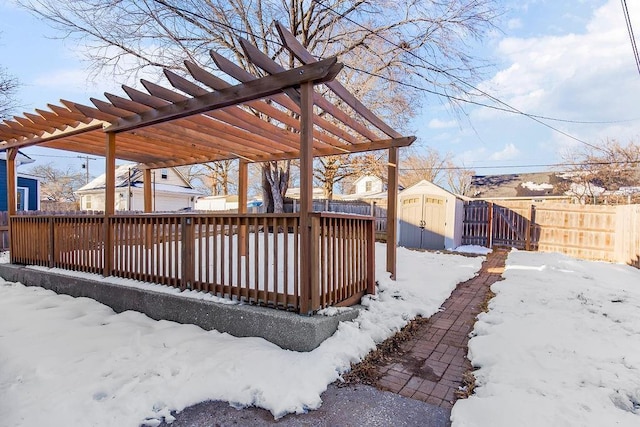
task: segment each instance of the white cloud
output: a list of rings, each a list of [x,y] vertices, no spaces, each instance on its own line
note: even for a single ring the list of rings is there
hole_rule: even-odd
[[[501,161],[510,160],[517,158],[520,152],[517,148],[513,143],[508,143],[510,144],[505,145],[504,149],[493,153],[489,156],[489,160]]]
[[[441,129],[452,128],[456,126],[457,126],[457,122],[455,120],[445,121],[435,118],[436,119],[431,119],[428,124],[429,129]]]
[[[489,81],[483,84],[483,88],[518,108],[530,113],[588,120],[612,119],[629,116],[629,112],[635,110],[636,98],[640,85],[633,61],[627,33],[618,1],[612,0],[595,11],[583,34],[572,33],[560,36],[550,36],[527,38],[505,38],[500,42],[497,54],[507,60],[508,66],[500,71]],[[499,113],[484,111],[484,116],[491,117]]]
[[[516,29],[522,28],[522,21],[518,18],[512,18],[514,19],[510,19],[507,23],[507,28],[511,30]]]

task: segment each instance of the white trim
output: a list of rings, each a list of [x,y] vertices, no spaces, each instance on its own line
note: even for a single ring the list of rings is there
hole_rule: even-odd
[[[17,197],[20,190],[24,190],[23,207],[23,209],[19,209],[19,205],[16,205],[16,210],[24,211],[28,211],[29,209],[29,189],[28,187],[24,187],[16,186],[16,203],[17,201]]]

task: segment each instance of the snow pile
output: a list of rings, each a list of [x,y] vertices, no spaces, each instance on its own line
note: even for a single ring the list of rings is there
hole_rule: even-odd
[[[492,252],[492,250],[493,249],[482,246],[476,245],[462,245],[464,246],[459,246],[452,250],[455,252],[463,253],[474,254],[486,255]]]
[[[4,252],[0,252],[0,263],[9,263],[10,261],[10,252],[8,251],[2,251]]]
[[[171,413],[205,400],[225,400],[238,407],[253,405],[268,409],[276,416],[318,408],[322,404],[320,394],[356,361],[418,314],[429,316],[436,312],[458,282],[466,280],[475,275],[484,259],[398,249],[398,281],[393,283],[385,271],[385,246],[378,244],[376,248],[377,277],[380,283],[378,295],[364,300],[365,309],[355,321],[342,323],[335,334],[313,352],[301,353],[284,350],[260,338],[237,338],[214,331],[205,331],[195,326],[153,320],[135,311],[116,314],[108,307],[86,298],[74,298],[38,288],[0,281],[0,411],[3,425],[20,426],[137,426],[142,422],[156,426],[162,418],[172,420]]]
[[[627,266],[576,260],[559,254],[516,252],[509,254],[504,281],[495,283],[491,288],[497,295],[489,305],[490,311],[480,315],[469,345],[469,355],[473,365],[480,368],[475,373],[478,385],[473,396],[455,403],[452,414],[453,426],[485,426],[640,426],[640,270]]]
[[[529,181],[521,183],[521,186],[528,189],[532,191],[540,191],[553,189],[553,185],[548,183],[540,183],[540,184]]]

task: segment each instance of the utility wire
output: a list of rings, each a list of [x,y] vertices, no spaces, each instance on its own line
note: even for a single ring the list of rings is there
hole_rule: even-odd
[[[621,2],[627,28],[629,35],[634,58],[639,74],[640,72],[640,58],[637,47],[634,35],[626,0],[621,0]]]
[[[404,51],[408,54],[423,62],[437,72],[445,75],[480,93],[495,102],[502,105],[516,113],[523,115],[540,124],[552,130],[578,142],[602,152],[600,147],[578,138],[568,133],[554,127],[534,116],[518,109],[467,82],[455,75],[448,72],[433,64],[404,47],[399,45],[385,37],[375,32],[345,15],[326,5],[321,0],[311,0],[315,3],[329,11],[354,24],[373,35],[378,37],[384,41]]]
[[[510,108],[503,108],[496,106],[454,96],[414,85],[385,76],[345,64],[347,68],[408,87],[456,101],[475,105],[509,113],[523,115],[531,118],[552,121],[576,124],[612,124],[636,121],[638,118],[624,120],[610,121],[588,121],[564,119],[527,113],[518,110],[498,100],[501,103]],[[287,48],[281,41],[255,34],[253,32],[234,27],[235,26],[205,16],[200,13],[182,8],[173,4],[171,7],[184,14],[188,14],[205,21],[232,31],[243,34],[283,48]],[[313,0],[318,5],[349,21],[395,46],[404,50],[408,53],[425,62],[436,71],[457,79],[457,77],[452,75],[425,61],[410,51],[390,41],[369,29],[365,27],[317,0]],[[470,85],[462,80],[459,80],[466,85]],[[162,0],[160,3],[168,6]],[[566,135],[569,137],[575,139],[572,135]],[[585,141],[577,140],[588,145]],[[476,87],[471,86],[473,89],[478,90]],[[485,93],[485,96],[491,96]],[[600,149],[594,146],[592,148]]]
[[[636,164],[640,165],[640,161],[604,161],[600,162],[568,163],[535,164],[525,165],[506,165],[484,166],[458,166],[411,168],[399,168],[400,171],[416,171],[439,170],[466,170],[489,169],[521,168],[539,168],[546,167],[563,168],[585,166],[609,166],[617,164],[623,164],[627,165]],[[626,170],[636,170],[639,168],[630,166],[623,169],[616,169],[617,171]]]
[[[483,103],[469,99],[447,94],[395,79],[377,74],[354,66],[345,64],[344,66],[349,69],[383,79],[392,83],[400,84],[414,89],[439,96],[444,97],[457,102],[462,102],[500,111],[518,115],[523,115],[520,112],[497,106]],[[546,120],[566,123],[579,124],[615,124],[635,121],[640,119],[639,118],[609,121],[596,121],[576,120],[556,118],[552,117],[526,113],[527,116],[533,117]]]

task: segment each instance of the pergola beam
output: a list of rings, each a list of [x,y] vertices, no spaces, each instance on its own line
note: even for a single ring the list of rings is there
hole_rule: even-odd
[[[269,96],[280,92],[287,88],[294,87],[307,82],[320,82],[333,79],[341,69],[342,65],[337,63],[337,58],[329,58],[315,64],[299,67],[250,82],[244,83],[216,92],[208,93],[203,96],[172,104],[156,109],[152,111],[127,118],[121,118],[105,130],[109,132],[123,132],[189,116]]]
[[[210,55],[220,70],[237,80],[241,82],[247,82],[259,79],[237,65],[213,51],[210,51]],[[328,133],[349,143],[356,144],[362,141],[356,136],[326,119],[316,115],[314,120],[314,124],[327,131]],[[280,93],[268,98],[284,108],[289,110],[299,116],[301,113],[299,104],[297,104],[290,98],[284,94]],[[298,130],[298,125],[292,126]]]
[[[376,127],[392,138],[399,138],[403,136],[388,125],[372,112],[338,81],[334,80],[325,83],[334,93],[355,111]],[[282,24],[276,21],[275,25],[282,41],[286,48],[292,53],[304,64],[310,64],[318,61]]]
[[[380,138],[365,126],[355,120],[326,99],[320,95],[313,92],[313,103],[329,114],[337,119],[344,124],[365,137],[374,140]],[[255,65],[272,75],[283,72],[284,68],[278,64],[252,44],[245,39],[240,38],[240,42],[245,54],[250,60]],[[319,63],[318,62],[306,65],[311,65]]]

